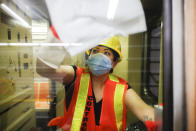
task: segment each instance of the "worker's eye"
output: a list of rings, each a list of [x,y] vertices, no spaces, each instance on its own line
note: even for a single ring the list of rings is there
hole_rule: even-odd
[[[104,52],[105,55],[110,56],[111,54],[112,53],[105,51],[107,52]]]
[[[94,54],[98,53],[99,51],[97,49],[93,49],[92,52]]]

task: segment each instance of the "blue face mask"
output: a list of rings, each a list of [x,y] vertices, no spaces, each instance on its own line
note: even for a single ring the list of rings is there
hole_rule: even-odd
[[[112,68],[111,63],[112,63],[110,59],[108,57],[101,53],[97,53],[99,54],[95,54],[91,56],[90,56],[87,62],[88,65],[90,70],[94,75],[99,76],[104,74],[108,72]]]

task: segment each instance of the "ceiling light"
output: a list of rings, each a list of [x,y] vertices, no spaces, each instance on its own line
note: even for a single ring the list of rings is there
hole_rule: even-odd
[[[107,14],[107,18],[110,20],[114,19],[115,13],[116,13],[116,9],[118,5],[119,0],[109,0],[109,5]]]
[[[30,25],[23,19],[13,11],[7,6],[5,4],[1,4],[1,8],[10,15],[21,22],[22,22],[25,27],[30,27]]]

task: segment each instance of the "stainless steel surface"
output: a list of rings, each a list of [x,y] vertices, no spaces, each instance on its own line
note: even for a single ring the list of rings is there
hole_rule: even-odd
[[[173,32],[172,33],[173,39],[172,44],[173,42],[173,51],[172,49],[173,55],[173,130],[176,131],[184,131],[186,122],[185,117],[186,108],[185,107],[185,91],[184,87],[185,83],[184,76],[185,72],[184,71],[184,30],[184,4],[183,0],[173,0],[172,3],[172,27]]]
[[[157,124],[157,131],[162,131],[163,129],[162,130],[163,123],[163,119],[162,121],[163,115],[163,106],[156,105],[154,106],[155,114],[155,121]]]

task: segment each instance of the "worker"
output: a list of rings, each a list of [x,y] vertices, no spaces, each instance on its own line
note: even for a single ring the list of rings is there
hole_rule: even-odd
[[[42,60],[38,58],[37,63],[37,72],[41,75],[53,79],[62,78],[62,82],[65,86],[66,92],[65,96],[64,109],[64,116],[60,116],[53,119],[47,124],[50,126],[57,126],[67,131],[67,130],[76,131],[80,130],[95,131],[114,131],[125,130],[126,126],[126,111],[129,110],[135,114],[141,121],[145,123],[150,121],[154,122],[154,109],[150,106],[145,103],[136,93],[126,81],[119,77],[112,74],[113,70],[117,64],[121,61],[122,57],[121,51],[120,42],[117,37],[112,37],[102,42],[97,46],[93,48],[86,51],[88,56],[87,63],[87,68],[82,68],[77,66],[71,65],[62,65],[55,69],[51,68],[45,64]]]

